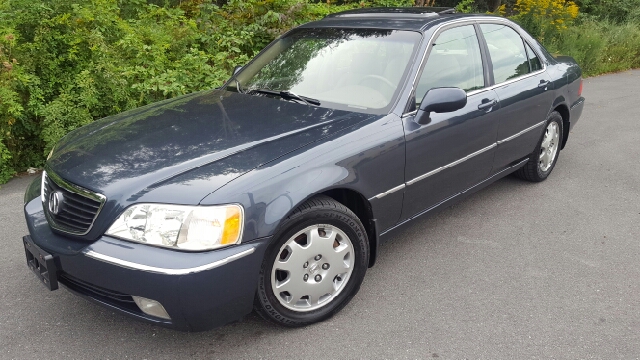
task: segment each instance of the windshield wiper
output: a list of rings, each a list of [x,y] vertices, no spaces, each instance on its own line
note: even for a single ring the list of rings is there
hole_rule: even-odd
[[[240,81],[237,78],[235,73],[234,75],[230,76],[232,77],[228,80],[227,84],[233,81],[236,83],[236,89],[238,93],[247,93],[242,88]],[[229,86],[228,84],[227,86]]]
[[[243,90],[240,82],[234,74],[231,79],[235,81],[236,85],[236,90],[237,88],[238,93],[245,93],[245,91]]]
[[[289,91],[279,91],[267,89],[251,89],[246,92],[249,93],[260,93],[279,96],[285,99],[299,100],[303,102],[308,105],[315,105],[317,106],[321,104],[319,100],[304,96],[301,96]]]

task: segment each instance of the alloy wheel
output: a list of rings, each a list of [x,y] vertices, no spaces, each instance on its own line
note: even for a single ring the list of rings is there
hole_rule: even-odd
[[[540,148],[539,161],[539,167],[542,172],[546,172],[551,166],[556,158],[559,147],[559,126],[557,122],[550,122],[545,131],[544,137]]]
[[[276,258],[272,269],[271,280],[271,285],[273,292],[281,304],[288,309],[301,312],[311,311],[325,306],[344,289],[353,271],[355,254],[352,242],[344,232],[335,226],[320,224],[308,227],[296,233],[283,244]]]

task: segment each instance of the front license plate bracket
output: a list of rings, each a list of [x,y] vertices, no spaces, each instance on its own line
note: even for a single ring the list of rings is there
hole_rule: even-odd
[[[23,241],[26,255],[27,265],[46,287],[51,291],[58,289],[57,269],[54,256],[48,253],[33,243],[29,236],[24,236]]]

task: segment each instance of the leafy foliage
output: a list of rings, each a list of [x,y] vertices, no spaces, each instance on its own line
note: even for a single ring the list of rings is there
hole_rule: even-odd
[[[623,24],[629,22],[640,24],[640,0],[579,0],[578,3],[583,14],[596,20],[617,24]]]
[[[0,184],[17,172],[31,166],[41,166],[47,153],[60,138],[74,129],[100,118],[164,99],[221,85],[235,66],[246,62],[276,37],[291,28],[334,12],[362,6],[409,6],[412,2],[405,0],[380,0],[346,1],[342,5],[304,0],[235,0],[221,1],[187,0],[74,0],[0,0]]]
[[[535,37],[544,42],[545,37],[552,37],[557,35],[568,27],[578,15],[579,9],[577,5],[572,1],[558,0],[517,0],[515,4],[514,9],[517,15],[513,16],[513,20],[517,21],[526,28]]]
[[[277,36],[297,25],[321,18],[329,13],[365,6],[412,6],[413,0],[345,0],[341,2],[306,0],[99,0],[0,0],[0,183],[5,182],[18,171],[43,165],[46,154],[59,139],[70,131],[100,118],[171,97],[218,86],[227,79],[234,67],[245,63]],[[485,11],[490,8],[519,22],[553,52],[573,56],[582,66],[585,74],[590,75],[640,66],[640,0],[575,0],[580,9],[570,0],[436,0],[436,6],[456,6],[460,12]]]
[[[616,18],[611,21],[609,16],[604,16],[604,11],[594,7],[586,8],[592,13],[585,14],[579,13],[579,9],[575,2],[562,0],[517,0],[512,10],[515,14],[511,18],[519,23],[553,53],[572,56],[581,65],[583,73],[587,76],[622,70],[640,66],[640,21],[633,22],[630,16],[625,16],[626,21],[621,23],[616,8],[610,14]],[[607,0],[601,0],[600,4],[604,4]],[[637,1],[640,6],[640,0],[628,0]]]
[[[585,75],[594,75],[640,67],[640,26],[633,23],[618,24],[608,21],[585,20],[567,29],[562,36],[554,40],[548,47],[551,51],[572,56],[581,66]]]

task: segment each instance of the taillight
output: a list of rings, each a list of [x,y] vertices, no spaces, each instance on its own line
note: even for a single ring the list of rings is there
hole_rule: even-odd
[[[578,96],[581,96],[583,88],[583,80],[581,77],[578,91]]]

